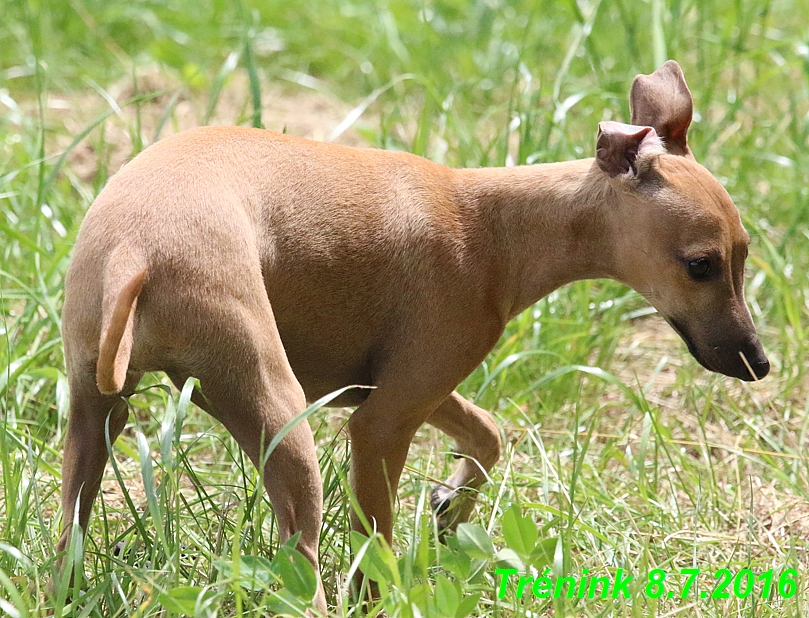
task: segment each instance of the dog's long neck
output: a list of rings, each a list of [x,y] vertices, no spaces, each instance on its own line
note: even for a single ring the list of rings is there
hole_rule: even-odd
[[[477,215],[475,219],[479,228],[486,228],[487,244],[493,253],[487,257],[495,263],[493,271],[503,278],[497,287],[503,298],[497,299],[509,319],[562,285],[575,280],[613,276],[612,252],[613,216],[618,200],[605,174],[599,170],[592,159],[569,162],[507,168],[492,168],[459,170],[461,191],[465,202]]]

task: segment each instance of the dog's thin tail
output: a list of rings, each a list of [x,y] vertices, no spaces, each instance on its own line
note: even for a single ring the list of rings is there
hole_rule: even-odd
[[[126,378],[133,342],[134,317],[138,296],[141,291],[147,275],[146,269],[133,268],[133,262],[121,265],[119,258],[125,258],[121,255],[113,254],[108,264],[104,287],[101,333],[98,359],[96,369],[96,381],[100,392],[107,395],[119,393],[123,388]],[[115,267],[120,263],[120,271]]]

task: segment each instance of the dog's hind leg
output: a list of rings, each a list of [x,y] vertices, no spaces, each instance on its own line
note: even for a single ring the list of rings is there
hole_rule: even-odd
[[[83,367],[71,367],[69,382],[70,386],[70,413],[65,444],[62,471],[62,509],[63,527],[57,550],[61,552],[66,548],[70,540],[76,505],[78,501],[78,523],[82,530],[86,530],[94,500],[99,490],[108,456],[105,433],[107,417],[109,416],[109,438],[112,445],[127,423],[128,413],[125,397],[133,392],[143,374],[129,373],[120,395],[103,395],[99,392],[95,379],[95,363]]]
[[[501,451],[500,434],[491,414],[453,392],[432,414],[426,421],[456,440],[456,452],[461,460],[456,470],[443,485],[437,485],[432,492],[431,505],[436,513],[440,531],[453,530],[460,523],[467,521],[474,507],[477,490],[486,480],[488,472],[499,459]]]
[[[293,427],[267,457],[267,449],[273,439],[283,428],[306,408],[305,396],[287,361],[268,301],[264,295],[263,302],[231,308],[219,307],[228,314],[209,326],[194,344],[195,367],[188,366],[168,374],[179,389],[190,374],[199,379],[202,396],[195,393],[192,400],[224,425],[258,469],[266,459],[263,478],[266,490],[273,506],[282,542],[298,532],[302,533],[296,548],[318,569],[318,548],[322,515],[322,485],[313,436],[307,421],[303,420]],[[319,585],[315,602],[321,613],[327,610],[323,588]]]

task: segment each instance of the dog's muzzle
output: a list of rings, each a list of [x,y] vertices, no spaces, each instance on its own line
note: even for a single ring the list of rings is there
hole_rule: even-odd
[[[770,364],[757,336],[753,334],[740,341],[732,341],[724,340],[720,342],[708,345],[697,345],[695,340],[683,324],[674,319],[667,319],[667,321],[687,345],[689,351],[696,360],[708,370],[746,381],[757,381],[767,376],[770,370]]]

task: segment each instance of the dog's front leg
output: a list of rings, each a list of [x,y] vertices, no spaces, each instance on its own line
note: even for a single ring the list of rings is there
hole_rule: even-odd
[[[378,386],[352,415],[348,425],[351,441],[351,483],[353,491],[368,527],[364,525],[362,518],[352,510],[351,519],[352,529],[367,534],[374,532],[381,534],[390,546],[392,541],[393,519],[393,509],[398,485],[412,439],[416,431],[440,402],[443,397],[436,397],[431,400],[424,399],[417,403],[414,398],[408,399],[395,389]],[[358,584],[363,576],[358,573]]]
[[[499,459],[501,451],[501,441],[499,431],[491,414],[465,399],[454,391],[428,418],[427,422],[454,439],[456,443],[457,454],[461,460],[455,472],[445,483],[434,488],[431,498],[431,505],[438,517],[438,524],[441,531],[454,530],[458,524],[467,521],[474,507],[476,499],[476,490],[486,481],[488,472]]]
[[[366,533],[374,531],[382,535],[390,545],[392,538],[392,509],[400,476],[404,466],[410,444],[416,431],[431,411],[419,411],[417,415],[406,415],[399,410],[395,412],[385,408],[379,409],[375,391],[354,413],[349,422],[349,430],[351,441],[351,484],[358,503],[372,530],[367,530],[356,513],[352,512],[352,529]]]

